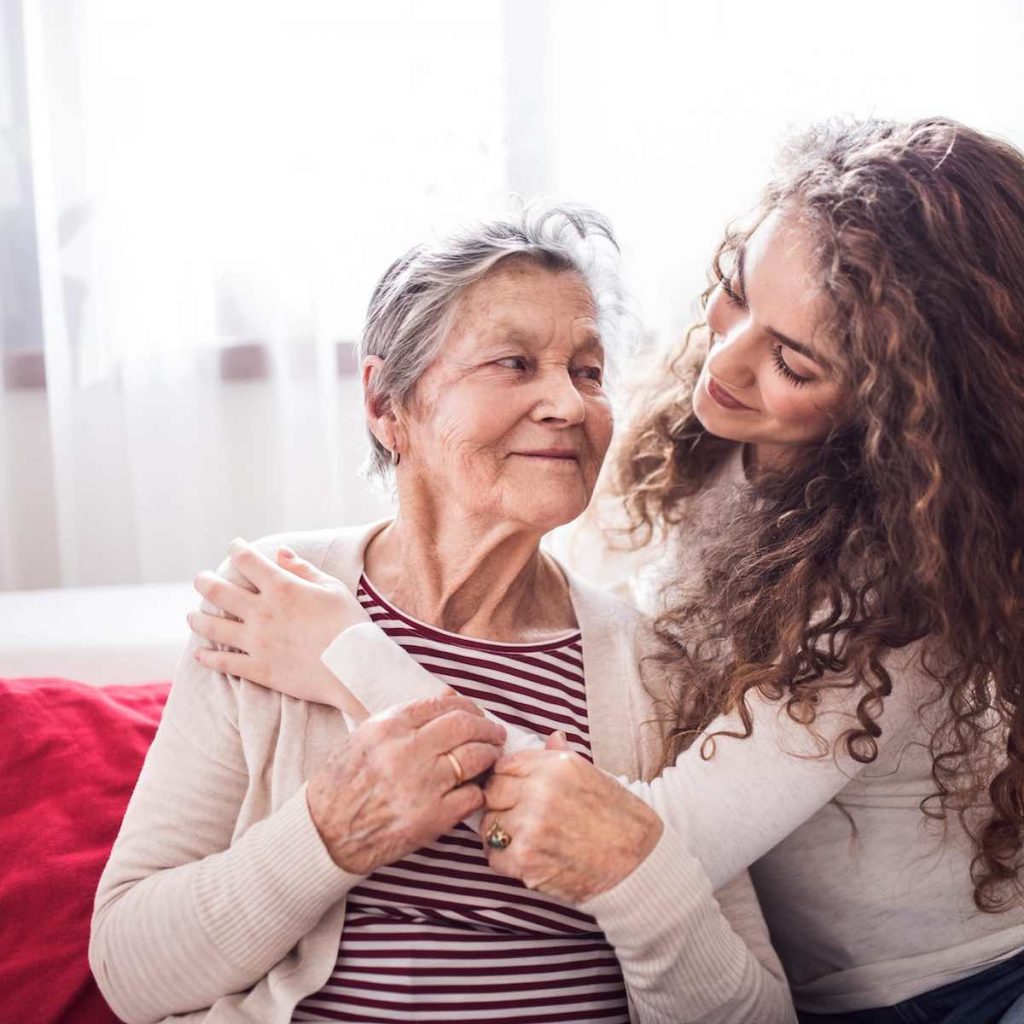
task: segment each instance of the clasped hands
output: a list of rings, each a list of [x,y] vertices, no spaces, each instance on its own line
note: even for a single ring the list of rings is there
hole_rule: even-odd
[[[320,660],[320,655],[341,631],[369,618],[344,583],[281,547],[274,562],[243,541],[234,541],[228,553],[242,585],[210,572],[199,573],[194,587],[224,615],[190,612],[188,624],[202,639],[232,650],[197,647],[194,658],[205,666],[298,698],[339,707],[362,723],[310,778],[306,793],[311,815],[334,861],[350,873],[367,874],[429,843],[476,810],[486,809],[480,833],[484,836],[496,821],[513,839],[504,850],[483,845],[493,870],[574,906],[617,884],[647,856],[661,835],[662,822],[653,810],[569,747],[561,733],[551,734],[544,749],[503,754],[504,728],[455,691],[398,707],[372,717]]]

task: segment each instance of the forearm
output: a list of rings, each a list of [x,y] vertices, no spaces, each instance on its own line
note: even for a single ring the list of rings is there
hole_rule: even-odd
[[[653,851],[634,871],[613,888],[583,903],[579,909],[594,916],[616,951],[628,989],[643,1024],[750,1024],[792,1024],[796,1019],[788,987],[765,937],[754,936],[770,968],[756,956],[746,938],[738,933],[717,902],[701,864],[668,827]],[[760,916],[755,903],[751,913]]]
[[[100,987],[113,1007],[127,1022],[147,1021],[212,1005],[218,997],[250,987],[283,958],[357,879],[334,866],[308,816],[303,788],[273,815],[252,827],[231,848],[188,864],[164,869],[137,880],[119,880],[120,864],[114,859],[99,891],[90,944],[90,961]]]
[[[294,948],[359,877],[345,872],[333,862],[314,824],[303,785],[278,807],[235,839],[237,823],[252,782],[239,721],[239,690],[251,684],[200,665],[194,658],[200,640],[192,635],[180,657],[162,721],[146,758],[95,897],[89,947],[89,962],[101,990],[116,1013],[130,1024],[160,1020],[172,1014],[207,1008],[223,996],[252,987]],[[238,584],[242,579],[226,559],[216,573]],[[217,614],[219,609],[204,600],[202,610]]]
[[[350,627],[339,634],[323,653],[321,660],[345,688],[372,714],[380,713],[399,704],[440,695],[448,689],[437,677],[425,669],[375,625],[366,623]],[[534,733],[506,722],[501,722],[507,734],[505,753],[528,749],[543,749],[544,741]],[[499,721],[491,712],[483,710],[484,716]]]

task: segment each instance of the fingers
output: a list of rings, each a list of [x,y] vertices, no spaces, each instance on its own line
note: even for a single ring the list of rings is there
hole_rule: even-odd
[[[262,684],[262,674],[258,670],[257,664],[248,654],[213,650],[205,647],[199,647],[193,653],[194,659],[206,667],[221,673],[248,680],[253,683]]]
[[[277,552],[277,560],[278,564],[293,574],[309,581],[318,583],[330,578],[319,569],[300,557],[288,547],[280,547]]]
[[[254,583],[260,591],[266,589],[272,582],[283,577],[283,570],[241,538],[236,538],[228,548],[228,557],[232,563],[244,577]]]
[[[518,805],[522,799],[523,783],[522,779],[505,776],[501,776],[492,774],[483,788],[486,805],[490,811],[506,811]]]
[[[556,731],[549,734],[545,743],[545,749],[550,750],[555,750],[568,751],[570,748],[566,737],[564,733],[560,731]]]
[[[493,769],[495,776],[509,776],[515,778],[525,778],[529,776],[539,760],[548,752],[536,750],[520,751],[502,756],[495,764]]]
[[[207,640],[240,649],[244,624],[218,615],[214,615],[200,611],[192,611],[187,614],[186,620],[193,632]]]
[[[253,606],[253,595],[250,591],[210,571],[204,571],[195,576],[193,587],[213,605],[241,620],[247,618]]]
[[[500,747],[489,743],[472,742],[463,744],[439,756],[438,760],[439,768],[446,780],[451,779],[450,788],[460,785],[464,782],[475,778],[490,768],[500,755]],[[456,774],[454,764],[450,761],[451,756],[456,759],[461,770],[461,778]]]
[[[517,829],[515,814],[508,811],[497,813],[488,810],[482,817],[480,829],[481,842],[491,868],[500,874],[517,877],[516,864],[516,853],[511,849],[515,844]],[[510,839],[506,847],[495,847],[490,845],[487,838],[496,831],[505,833]]]
[[[483,807],[484,803],[483,793],[478,785],[467,783],[446,792],[440,799],[441,816],[446,823],[443,831],[447,831],[456,824]]]
[[[447,712],[424,725],[419,730],[419,737],[426,749],[437,754],[452,750],[463,744],[477,742],[495,745],[498,755],[507,735],[503,726],[496,721],[460,707]]]
[[[471,700],[453,692],[430,697],[400,705],[388,710],[380,717],[390,717],[402,726],[414,729],[420,728],[432,720],[453,710],[463,710],[481,717],[484,712]],[[446,749],[451,749],[452,744]]]

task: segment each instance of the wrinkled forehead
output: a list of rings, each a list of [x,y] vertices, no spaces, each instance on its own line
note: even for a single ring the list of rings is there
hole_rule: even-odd
[[[448,317],[445,346],[477,342],[489,338],[513,338],[538,346],[570,343],[575,347],[601,348],[603,344],[598,306],[587,282],[580,272],[570,269],[550,269],[528,259],[516,257],[504,261],[479,280],[466,288],[454,301]]]

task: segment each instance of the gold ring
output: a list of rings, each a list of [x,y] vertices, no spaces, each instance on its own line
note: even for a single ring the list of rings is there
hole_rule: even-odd
[[[445,755],[448,759],[455,773],[456,780],[455,787],[461,786],[465,780],[464,772],[461,764],[456,755],[451,751],[446,751]]]
[[[495,820],[488,829],[485,835],[485,839],[488,846],[494,849],[504,849],[508,847],[512,840],[511,835]]]

